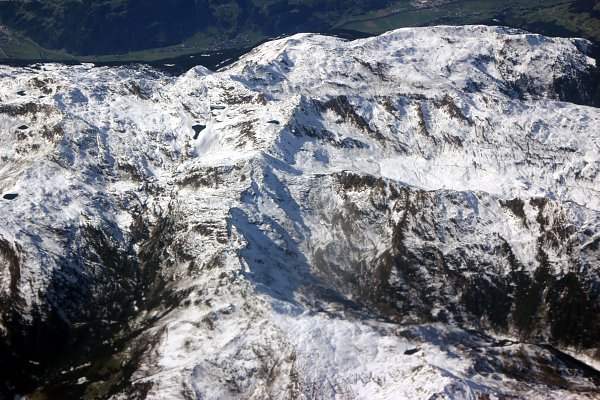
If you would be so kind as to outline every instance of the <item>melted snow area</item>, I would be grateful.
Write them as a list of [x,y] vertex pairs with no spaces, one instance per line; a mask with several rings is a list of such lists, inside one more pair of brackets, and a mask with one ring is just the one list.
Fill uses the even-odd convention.
[[[453,276],[508,278],[514,266],[531,275],[542,264],[559,277],[571,271],[598,283],[600,224],[600,109],[558,100],[566,90],[559,82],[575,81],[595,64],[582,51],[588,44],[578,39],[553,39],[503,28],[473,26],[402,29],[373,38],[349,41],[307,33],[265,43],[219,73],[198,67],[177,78],[146,69],[47,65],[19,68],[0,66],[0,194],[18,194],[14,200],[0,199],[0,250],[15,257],[0,262],[0,296],[12,299],[25,320],[34,320],[37,305],[50,304],[75,325],[93,317],[82,309],[112,293],[122,293],[118,312],[107,311],[99,320],[123,324],[122,330],[140,330],[113,354],[130,372],[99,372],[81,368],[73,378],[88,397],[130,398],[133,389],[149,398],[495,399],[500,398],[548,399],[593,398],[599,395],[597,381],[571,366],[548,348],[520,342],[513,305],[503,329],[485,331],[488,316],[468,314],[460,300],[465,296],[425,265],[439,255]],[[412,286],[394,260],[430,247],[436,252],[417,255],[412,261],[420,280]],[[542,327],[535,333],[544,341],[556,332]],[[110,387],[113,378],[127,381],[129,389]],[[520,207],[505,206],[510,199],[521,199]],[[0,319],[0,332],[8,331],[8,322]],[[432,294],[430,298],[417,297],[420,289]]]

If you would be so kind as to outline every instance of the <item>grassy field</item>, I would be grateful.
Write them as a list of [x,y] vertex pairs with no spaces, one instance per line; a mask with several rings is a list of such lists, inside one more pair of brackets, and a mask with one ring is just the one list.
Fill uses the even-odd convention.
[[169,59],[206,52],[212,52],[227,49],[248,47],[263,41],[268,38],[259,32],[249,32],[234,40],[224,40],[212,35],[208,35],[204,33],[198,33],[181,44],[165,47],[130,52],[122,54],[91,56],[75,56],[68,53],[64,50],[60,51],[45,49],[34,42],[18,34],[12,33],[9,40],[0,41],[0,60],[58,61],[101,62],[148,62]]
[[28,60],[47,59],[57,60],[70,59],[67,54],[57,51],[53,51],[45,49],[28,39],[17,33],[4,31],[0,31],[0,59]]

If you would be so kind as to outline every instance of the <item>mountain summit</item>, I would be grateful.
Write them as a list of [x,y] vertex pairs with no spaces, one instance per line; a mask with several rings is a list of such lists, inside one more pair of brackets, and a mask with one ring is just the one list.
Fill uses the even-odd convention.
[[600,111],[597,106],[598,71],[587,41],[544,37],[506,28],[471,26],[402,29],[371,38],[352,41],[306,33],[264,44],[217,73],[199,66],[176,78],[145,68],[44,65],[0,68],[0,288],[0,390],[7,399],[17,394],[54,398],[191,398],[303,398],[536,399],[595,398],[599,395],[600,303]]

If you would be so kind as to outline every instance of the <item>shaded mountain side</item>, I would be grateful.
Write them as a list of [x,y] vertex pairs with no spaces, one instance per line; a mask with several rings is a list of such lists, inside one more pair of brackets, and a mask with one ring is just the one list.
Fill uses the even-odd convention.
[[[520,199],[498,200],[481,193],[427,192],[394,185],[371,176],[343,173],[333,177],[332,187],[343,200],[342,206],[319,216],[329,231],[338,232],[336,241],[314,250],[314,264],[321,278],[344,294],[375,307],[385,317],[398,322],[450,322],[468,328],[511,334],[526,342],[546,342],[561,346],[596,347],[595,340],[600,332],[600,324],[596,316],[600,307],[597,265],[598,247],[591,231],[581,237],[573,237],[576,228],[567,216],[570,212],[544,198],[532,198],[527,206],[533,212],[525,214],[525,203]],[[535,262],[527,267],[515,255],[510,243],[497,232],[492,232],[479,244],[468,239],[476,231],[480,236],[484,225],[494,224],[477,214],[478,207],[497,208],[507,219],[506,223],[524,226],[535,239]],[[380,241],[387,244],[384,252],[372,258],[364,257],[370,253],[356,243],[363,243],[364,231],[377,232],[376,226],[358,226],[347,221],[362,221],[366,215],[378,215],[377,224],[385,223],[388,232]],[[450,251],[443,250],[451,239],[463,244]],[[567,263],[552,264],[563,252],[568,255]],[[311,206],[316,210],[326,210],[325,204]],[[460,208],[448,214],[449,205]],[[361,193],[354,196],[348,191]],[[327,190],[328,184],[319,190]]]
[[[65,61],[74,60],[93,62],[143,62],[163,60],[190,65],[190,54],[195,64],[208,66],[217,64],[198,57],[205,51],[229,52],[255,46],[268,38],[300,32],[345,33],[357,38],[405,26],[484,24],[510,26],[552,36],[583,37],[596,42],[600,39],[600,26],[594,17],[598,12],[596,3],[587,1],[552,1],[502,2],[496,0],[476,5],[468,1],[393,2],[388,0],[337,1],[283,0],[256,1],[246,0],[233,0],[226,2],[210,0],[180,0],[168,2],[127,0],[111,1],[97,1],[54,0],[50,1],[0,1],[0,57],[7,60],[20,61],[51,60]],[[231,57],[224,54],[220,61]]]
[[2,23],[24,34],[45,48],[58,50],[65,49],[76,55],[122,54],[132,51],[172,46],[180,43],[198,33],[209,34],[222,39],[230,39],[249,32],[259,32],[266,36],[273,36],[301,31],[327,30],[331,25],[329,19],[351,11],[380,9],[388,5],[388,0],[338,1],[297,1],[293,2],[283,1],[256,2],[248,0],[226,2],[210,0],[144,1],[130,0],[116,1],[90,1],[54,0],[41,2],[4,2],[0,7],[0,19]]

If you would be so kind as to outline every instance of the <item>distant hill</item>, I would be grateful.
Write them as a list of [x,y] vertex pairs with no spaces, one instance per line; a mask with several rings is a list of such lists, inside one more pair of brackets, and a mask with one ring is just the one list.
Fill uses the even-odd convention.
[[549,35],[566,36],[579,36],[600,42],[600,5],[597,1],[585,0],[574,1],[564,0],[416,0],[412,1],[366,0],[175,0],[168,1],[148,0],[32,0],[28,1],[0,1],[0,59],[25,60],[55,60],[74,59],[78,61],[144,61],[165,59],[210,50],[218,51],[253,46],[270,37],[300,32],[328,32],[335,29],[374,34],[405,26],[484,24],[507,25]]
[[3,24],[32,40],[44,48],[56,50],[63,49],[74,55],[95,55],[118,54],[147,49],[166,47],[187,42],[189,46],[210,47],[224,41],[241,41],[240,36],[269,36],[300,31],[326,29],[346,13],[359,14],[369,10],[384,8],[391,3],[386,0],[282,0],[255,1],[251,0],[175,0],[169,1],[147,0],[50,0],[52,1],[6,2],[0,6],[0,18]]

